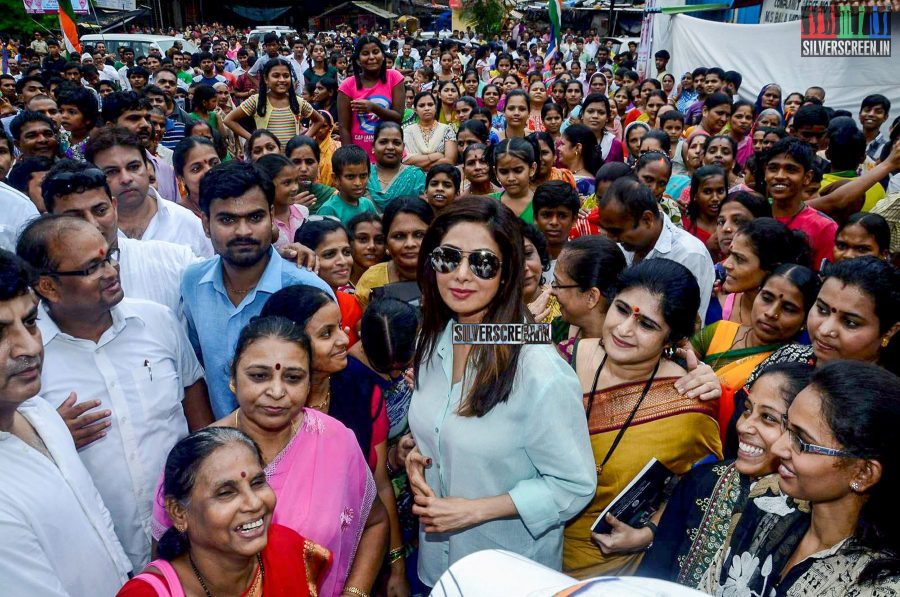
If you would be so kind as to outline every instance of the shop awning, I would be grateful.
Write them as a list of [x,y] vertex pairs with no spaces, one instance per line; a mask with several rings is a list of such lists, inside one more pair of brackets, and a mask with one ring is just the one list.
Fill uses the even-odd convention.
[[399,15],[389,12],[368,2],[353,0],[349,2],[345,2],[322,13],[314,18],[321,18],[335,12],[340,11],[351,5],[371,13],[379,17],[389,20],[398,18]]

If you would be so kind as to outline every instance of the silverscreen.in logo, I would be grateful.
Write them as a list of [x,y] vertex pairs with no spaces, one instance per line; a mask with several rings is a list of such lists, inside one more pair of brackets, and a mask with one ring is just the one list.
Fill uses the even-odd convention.
[[805,0],[801,6],[801,57],[889,57],[891,53],[891,8],[888,2],[875,2],[870,6],[847,2],[830,2],[822,0]]
[[452,344],[485,345],[489,344],[500,345],[546,344],[552,343],[550,323],[520,324],[465,324],[455,323],[452,328]]

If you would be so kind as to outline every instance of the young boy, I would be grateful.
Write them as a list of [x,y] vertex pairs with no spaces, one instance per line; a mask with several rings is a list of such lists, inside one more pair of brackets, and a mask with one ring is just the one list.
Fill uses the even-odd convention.
[[671,143],[670,147],[674,148],[674,154],[670,152],[670,158],[680,154],[680,144],[682,140],[682,136],[684,129],[684,114],[676,110],[671,110],[659,115],[659,123],[660,127],[666,134],[669,138]]
[[550,272],[551,277],[557,259],[563,247],[569,238],[570,230],[574,224],[580,208],[580,200],[577,191],[568,183],[564,181],[549,181],[538,186],[535,191],[533,200],[534,218],[535,225],[541,230],[547,241],[549,254],[551,259]]
[[142,91],[148,84],[150,75],[149,70],[142,66],[135,66],[128,69],[127,74],[128,81],[131,87],[131,89],[137,93],[141,93]]
[[369,161],[365,150],[355,145],[346,145],[337,149],[332,156],[332,169],[337,192],[319,208],[316,215],[328,215],[337,217],[345,226],[354,215],[364,212],[370,212],[377,213],[374,203],[364,195],[366,191],[369,175]]
[[818,270],[824,260],[832,257],[837,224],[831,218],[804,203],[806,187],[812,182],[815,153],[809,144],[796,138],[789,137],[779,141],[771,148],[764,170],[765,180],[769,194],[773,202],[773,216],[792,230],[799,230],[806,234],[813,253],[813,269]]
[[426,175],[425,188],[425,199],[433,209],[436,215],[454,201],[459,194],[461,183],[461,175],[459,169],[449,164],[438,164],[430,169]]

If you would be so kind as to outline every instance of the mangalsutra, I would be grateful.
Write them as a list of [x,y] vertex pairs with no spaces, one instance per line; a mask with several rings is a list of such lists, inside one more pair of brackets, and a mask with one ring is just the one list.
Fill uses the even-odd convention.
[[[263,561],[260,554],[256,554],[256,558],[258,567],[255,573],[251,584],[245,594],[248,597],[254,597],[261,594],[262,585],[264,584],[265,572]],[[198,569],[192,557],[189,552],[189,562],[196,578],[204,591],[207,597],[213,597],[203,576]]]

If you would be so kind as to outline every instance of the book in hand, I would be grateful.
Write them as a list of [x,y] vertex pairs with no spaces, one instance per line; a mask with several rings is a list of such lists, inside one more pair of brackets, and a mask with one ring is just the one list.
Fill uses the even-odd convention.
[[654,457],[610,503],[601,513],[592,526],[592,532],[600,534],[609,534],[613,529],[605,519],[607,514],[611,514],[620,521],[634,528],[639,528],[645,525],[652,515],[658,509],[668,493],[669,485],[675,481],[676,475]]

